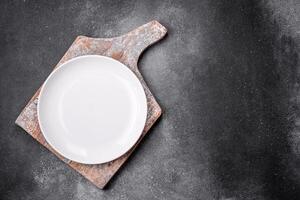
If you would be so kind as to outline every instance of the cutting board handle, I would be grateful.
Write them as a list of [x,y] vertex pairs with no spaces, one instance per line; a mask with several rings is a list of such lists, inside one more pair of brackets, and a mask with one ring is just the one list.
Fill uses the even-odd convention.
[[58,65],[62,64],[62,63],[71,58],[75,57],[79,55],[94,54],[107,56],[115,59],[123,63],[132,69],[137,68],[137,65],[139,57],[145,49],[161,39],[166,35],[167,29],[157,21],[154,20],[137,28],[125,34],[118,37],[110,38],[96,38],[84,36],[78,36],[68,51],[61,60]]
[[155,20],[154,20],[137,28],[124,35],[120,36],[119,40],[120,38],[123,48],[123,52],[126,56],[128,54],[127,59],[135,60],[137,62],[139,57],[145,49],[155,43],[161,39],[166,35],[167,31],[167,29],[157,21]]

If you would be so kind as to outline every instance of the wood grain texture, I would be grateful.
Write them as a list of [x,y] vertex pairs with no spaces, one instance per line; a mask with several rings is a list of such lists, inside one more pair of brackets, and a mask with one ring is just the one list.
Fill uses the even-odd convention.
[[39,127],[37,116],[37,106],[40,89],[37,91],[17,118],[16,124],[21,127],[36,140],[56,155],[62,160],[102,190],[104,187],[127,159],[151,127],[160,116],[162,111],[159,105],[147,86],[137,66],[139,55],[149,46],[163,38],[167,32],[166,28],[156,21],[152,21],[122,36],[111,38],[92,38],[84,36],[78,36],[71,46],[56,66],[56,68],[68,60],[78,56],[95,54],[93,55],[102,55],[111,57],[123,63],[133,71],[139,79],[142,84],[146,94],[148,107],[147,120],[142,135],[134,147],[125,154],[113,161],[107,163],[94,165],[88,165],[74,162],[65,158],[54,151],[44,138]]

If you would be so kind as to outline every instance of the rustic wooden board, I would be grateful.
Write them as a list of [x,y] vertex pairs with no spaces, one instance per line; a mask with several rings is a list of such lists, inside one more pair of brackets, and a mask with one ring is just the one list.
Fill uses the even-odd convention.
[[56,155],[62,160],[98,187],[102,189],[128,158],[138,144],[161,114],[161,108],[150,91],[137,67],[138,59],[141,54],[146,48],[164,37],[167,32],[166,28],[156,21],[152,21],[122,36],[113,38],[92,38],[84,36],[78,36],[71,46],[56,66],[56,67],[70,59],[79,56],[93,54],[108,56],[120,61],[127,66],[137,75],[143,86],[146,94],[148,107],[147,120],[142,134],[136,145],[124,155],[113,161],[107,163],[94,165],[88,165],[75,162],[67,159],[55,152],[45,140],[40,130],[37,118],[37,107],[40,88],[33,96],[16,120],[16,124],[23,128],[24,130],[40,143]]

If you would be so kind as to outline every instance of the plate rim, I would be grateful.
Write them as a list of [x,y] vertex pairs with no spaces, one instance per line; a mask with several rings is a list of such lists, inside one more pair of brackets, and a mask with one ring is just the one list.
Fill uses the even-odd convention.
[[[41,132],[45,139],[46,143],[48,143],[54,151],[55,151],[63,157],[71,161],[74,161],[78,163],[87,164],[101,164],[113,161],[127,153],[129,150],[133,148],[138,141],[142,135],[147,121],[148,109],[148,102],[146,93],[144,87],[142,83],[133,70],[132,70],[127,66],[121,62],[113,58],[107,56],[92,54],[87,54],[89,55],[84,55],[75,57],[68,60],[55,68],[48,76],[42,85],[40,91],[38,95],[37,110],[37,116],[38,122]],[[47,84],[51,78],[52,77],[62,68],[66,65],[77,60],[85,58],[89,58],[90,57],[95,57],[103,59],[112,60],[110,61],[116,62],[124,67],[124,69],[130,72],[137,81],[142,91],[145,102],[144,103],[144,108],[145,108],[142,122],[143,122],[141,126],[142,127],[138,132],[140,133],[132,140],[132,144],[130,143],[127,148],[123,148],[127,150],[125,150],[121,152],[116,156],[115,156],[110,159],[98,159],[98,161],[83,161],[72,158],[69,157],[65,155],[52,144],[47,137],[45,133],[45,129],[42,124],[40,117],[41,108],[39,103],[42,95],[45,89]]]

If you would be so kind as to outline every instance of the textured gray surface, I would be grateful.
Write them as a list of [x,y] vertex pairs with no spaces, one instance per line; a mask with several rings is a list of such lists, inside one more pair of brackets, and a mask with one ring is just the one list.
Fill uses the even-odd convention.
[[[300,76],[299,55],[300,35],[300,5],[297,0],[281,1],[277,0],[261,1],[213,1],[209,0],[195,1],[58,1],[5,1],[0,1],[0,184],[0,199],[208,199],[300,199],[300,113],[299,104]],[[168,28],[169,34],[165,39],[144,53],[139,65],[150,88],[165,111],[162,117],[129,160],[104,191],[98,189],[68,167],[19,128],[14,125],[14,121],[21,110],[35,91],[41,84],[78,34],[96,37],[112,37],[128,31],[153,19],[158,20]]]

